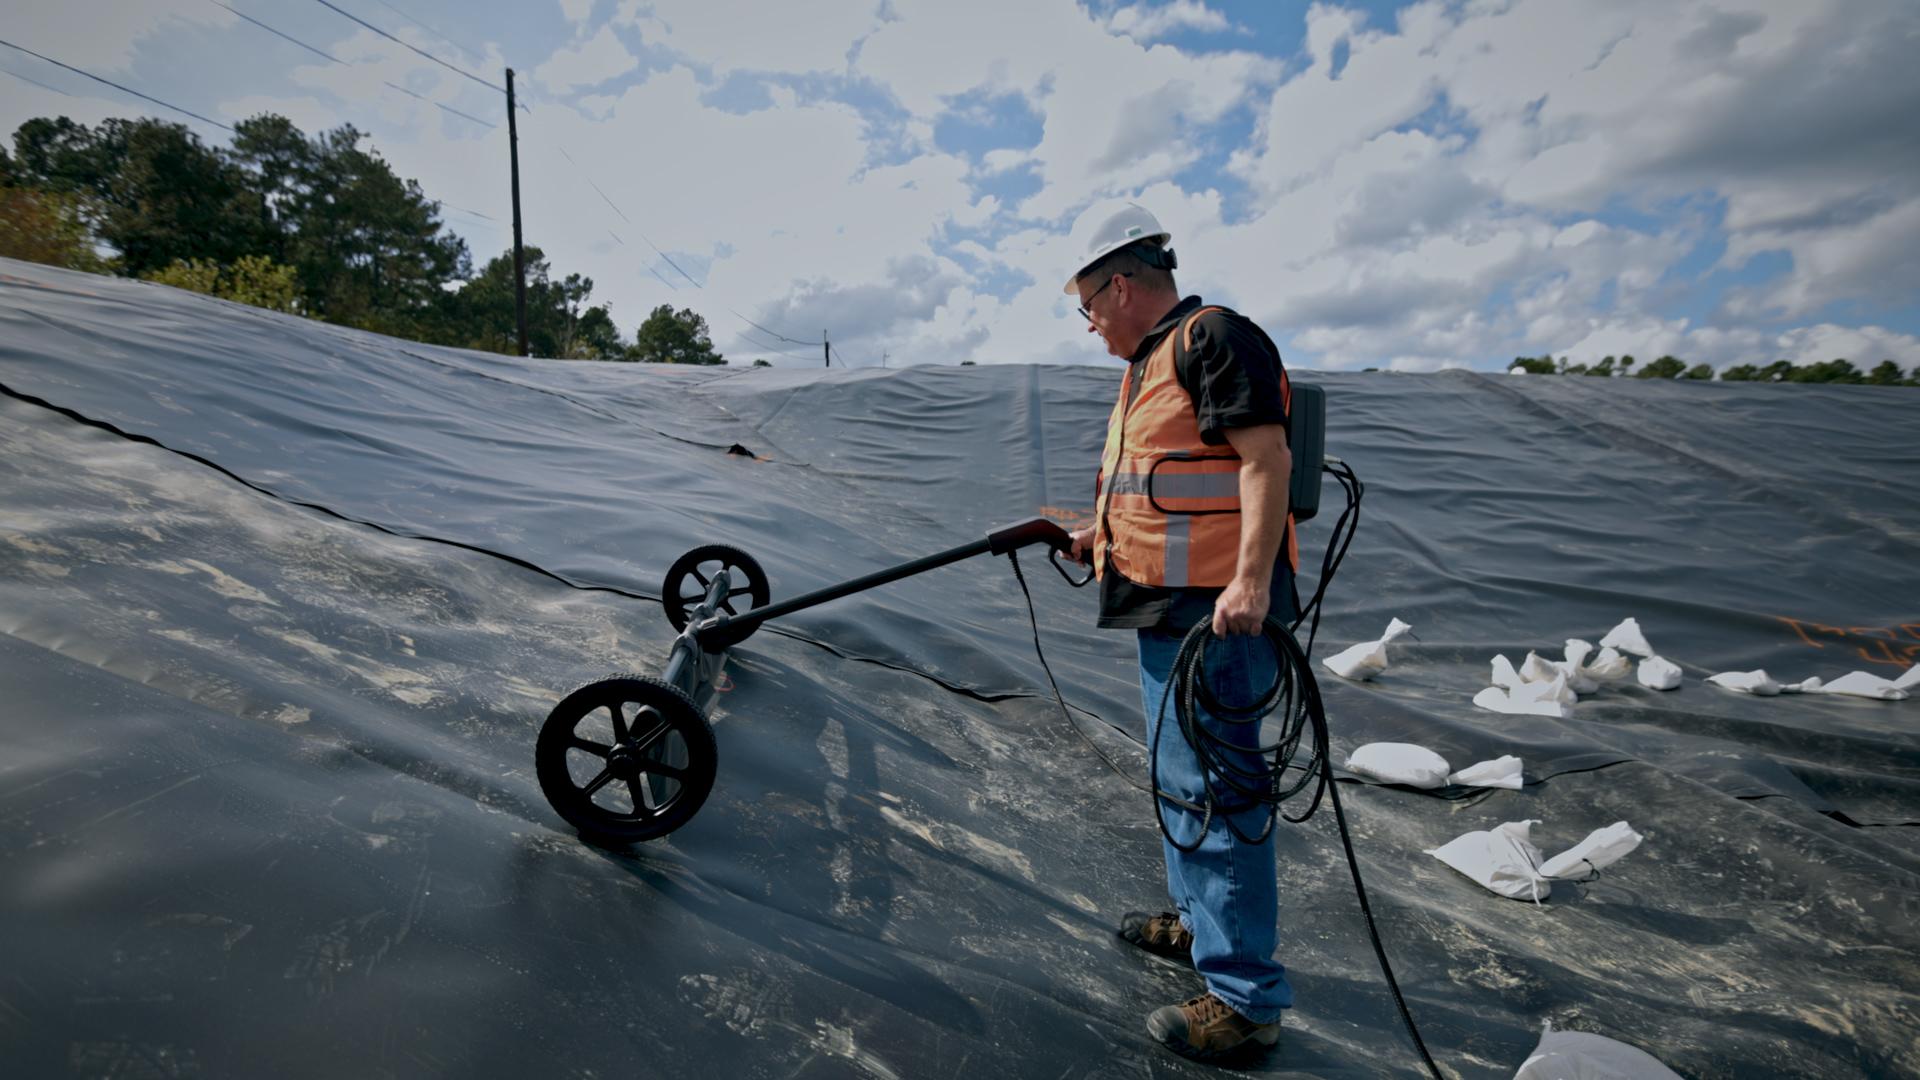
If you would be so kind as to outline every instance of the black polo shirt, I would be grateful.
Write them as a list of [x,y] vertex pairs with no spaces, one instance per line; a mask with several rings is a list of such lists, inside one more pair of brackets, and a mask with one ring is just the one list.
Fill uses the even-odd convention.
[[[1190,349],[1175,352],[1176,377],[1192,400],[1202,440],[1209,445],[1227,445],[1226,430],[1288,422],[1281,390],[1283,364],[1276,345],[1256,324],[1238,313],[1223,309],[1202,315],[1194,324]],[[1193,587],[1184,589],[1155,588],[1131,582],[1111,566],[1101,581],[1101,607],[1098,626],[1109,628],[1146,628],[1167,623],[1170,612],[1181,625],[1164,627],[1182,633],[1211,606],[1221,589]],[[1133,394],[1140,390],[1145,361],[1190,313],[1204,305],[1198,296],[1182,299],[1144,338],[1130,359]],[[1282,617],[1292,611],[1292,575],[1283,551],[1274,573],[1270,609]]]

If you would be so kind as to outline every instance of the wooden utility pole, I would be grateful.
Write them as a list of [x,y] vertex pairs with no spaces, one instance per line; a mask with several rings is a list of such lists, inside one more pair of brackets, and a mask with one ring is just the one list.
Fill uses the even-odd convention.
[[515,284],[515,310],[519,355],[524,357],[529,355],[529,350],[525,298],[525,274],[517,145],[517,125],[515,116],[514,71],[507,68],[505,75],[510,148]]
[[828,338],[828,331],[823,329],[823,358],[825,361],[825,366],[831,367],[831,361],[830,344]]

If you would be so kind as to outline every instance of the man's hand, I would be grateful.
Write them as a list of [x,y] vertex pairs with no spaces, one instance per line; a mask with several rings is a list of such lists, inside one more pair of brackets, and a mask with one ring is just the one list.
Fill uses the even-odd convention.
[[1270,602],[1267,586],[1247,577],[1236,577],[1222,592],[1217,600],[1212,621],[1212,632],[1217,637],[1224,637],[1230,634],[1262,634]]
[[1089,527],[1069,532],[1072,544],[1069,554],[1074,561],[1083,565],[1091,564],[1094,527]]

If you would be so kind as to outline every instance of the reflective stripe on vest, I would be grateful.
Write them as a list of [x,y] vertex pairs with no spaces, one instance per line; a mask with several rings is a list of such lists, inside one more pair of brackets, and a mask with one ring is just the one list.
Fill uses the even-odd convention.
[[[1176,368],[1176,334],[1170,331],[1143,364],[1130,366],[1111,416],[1096,497],[1095,571],[1103,577],[1110,565],[1132,582],[1153,587],[1223,587],[1230,583],[1238,566],[1240,534],[1239,469],[1243,461],[1231,447],[1210,446],[1202,441],[1192,398],[1180,384]],[[1283,543],[1288,565],[1298,568],[1297,540],[1289,513]],[[1190,348],[1193,321],[1219,307],[1203,307],[1190,314],[1178,331],[1180,341]],[[1283,405],[1291,392],[1282,376]],[[1132,387],[1137,374],[1140,384],[1137,394]]]

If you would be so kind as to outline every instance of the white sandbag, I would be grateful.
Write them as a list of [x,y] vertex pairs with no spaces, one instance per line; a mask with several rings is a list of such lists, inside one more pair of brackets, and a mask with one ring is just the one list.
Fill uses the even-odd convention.
[[1708,681],[1730,690],[1762,696],[1775,696],[1781,692],[1781,685],[1762,668],[1751,671],[1717,673],[1708,677]]
[[1629,617],[1617,625],[1602,638],[1600,644],[1603,648],[1612,647],[1623,653],[1644,658],[1657,655],[1647,641],[1636,619]]
[[1577,696],[1591,695],[1599,691],[1599,683],[1590,677],[1577,665],[1561,661],[1559,665],[1568,688]]
[[1682,671],[1677,665],[1660,656],[1651,656],[1640,661],[1637,670],[1637,680],[1643,685],[1655,690],[1670,690],[1678,688],[1682,682]]
[[1589,677],[1602,682],[1616,681],[1625,678],[1633,672],[1632,659],[1610,646],[1601,648],[1591,663],[1584,665],[1583,670]]
[[1525,682],[1547,682],[1564,674],[1558,665],[1539,656],[1530,650],[1518,673]]
[[1427,853],[1499,895],[1517,899],[1530,899],[1537,903],[1551,893],[1551,883],[1535,871],[1542,857],[1529,838],[1530,827],[1539,821],[1505,822],[1492,830],[1469,832]]
[[1564,659],[1555,665],[1566,675],[1569,687],[1578,695],[1588,695],[1599,691],[1598,681],[1586,670],[1585,661],[1594,649],[1592,643],[1579,639],[1567,639],[1565,644]]
[[1443,757],[1431,750],[1414,744],[1386,742],[1375,742],[1358,747],[1348,758],[1345,767],[1351,773],[1382,783],[1399,784],[1426,789],[1440,788],[1446,785],[1450,767]]
[[1323,665],[1341,677],[1362,680],[1384,671],[1389,666],[1385,645],[1412,630],[1410,625],[1394,617],[1382,638],[1375,641],[1359,643],[1323,661]]
[[1524,703],[1540,701],[1550,701],[1560,705],[1570,707],[1577,703],[1577,697],[1568,684],[1565,675],[1556,669],[1552,678],[1539,682],[1528,682],[1511,692],[1511,696],[1517,703]]
[[1608,867],[1639,846],[1644,838],[1632,829],[1626,821],[1619,821],[1591,833],[1581,842],[1541,864],[1538,871],[1545,878],[1584,878],[1588,873]]
[[1570,710],[1556,701],[1530,699],[1523,701],[1516,700],[1507,690],[1498,687],[1489,687],[1479,692],[1472,700],[1476,706],[1503,714],[1540,716],[1565,720],[1570,714]]
[[1590,642],[1580,639],[1566,639],[1564,656],[1565,662],[1578,668],[1584,665],[1587,657],[1593,653],[1594,646]]
[[1824,684],[1817,689],[1820,693],[1855,696],[1881,700],[1903,700],[1908,696],[1908,692],[1896,686],[1895,682],[1865,671],[1856,671]]
[[1457,771],[1447,777],[1448,783],[1468,787],[1518,789],[1523,787],[1523,763],[1518,756],[1506,755],[1495,759],[1480,762]]
[[1785,683],[1780,686],[1782,694],[1797,693],[1820,693],[1824,684],[1822,679],[1817,676],[1812,676],[1798,683]]
[[1901,675],[1892,681],[1895,688],[1911,692],[1920,690],[1920,662],[1911,666]]
[[1647,1052],[1620,1041],[1585,1032],[1556,1032],[1550,1022],[1544,1025],[1540,1042],[1515,1074],[1514,1080],[1680,1080],[1679,1076]]
[[1495,686],[1510,690],[1518,686],[1524,681],[1511,663],[1502,653],[1495,656],[1491,662],[1490,682]]

